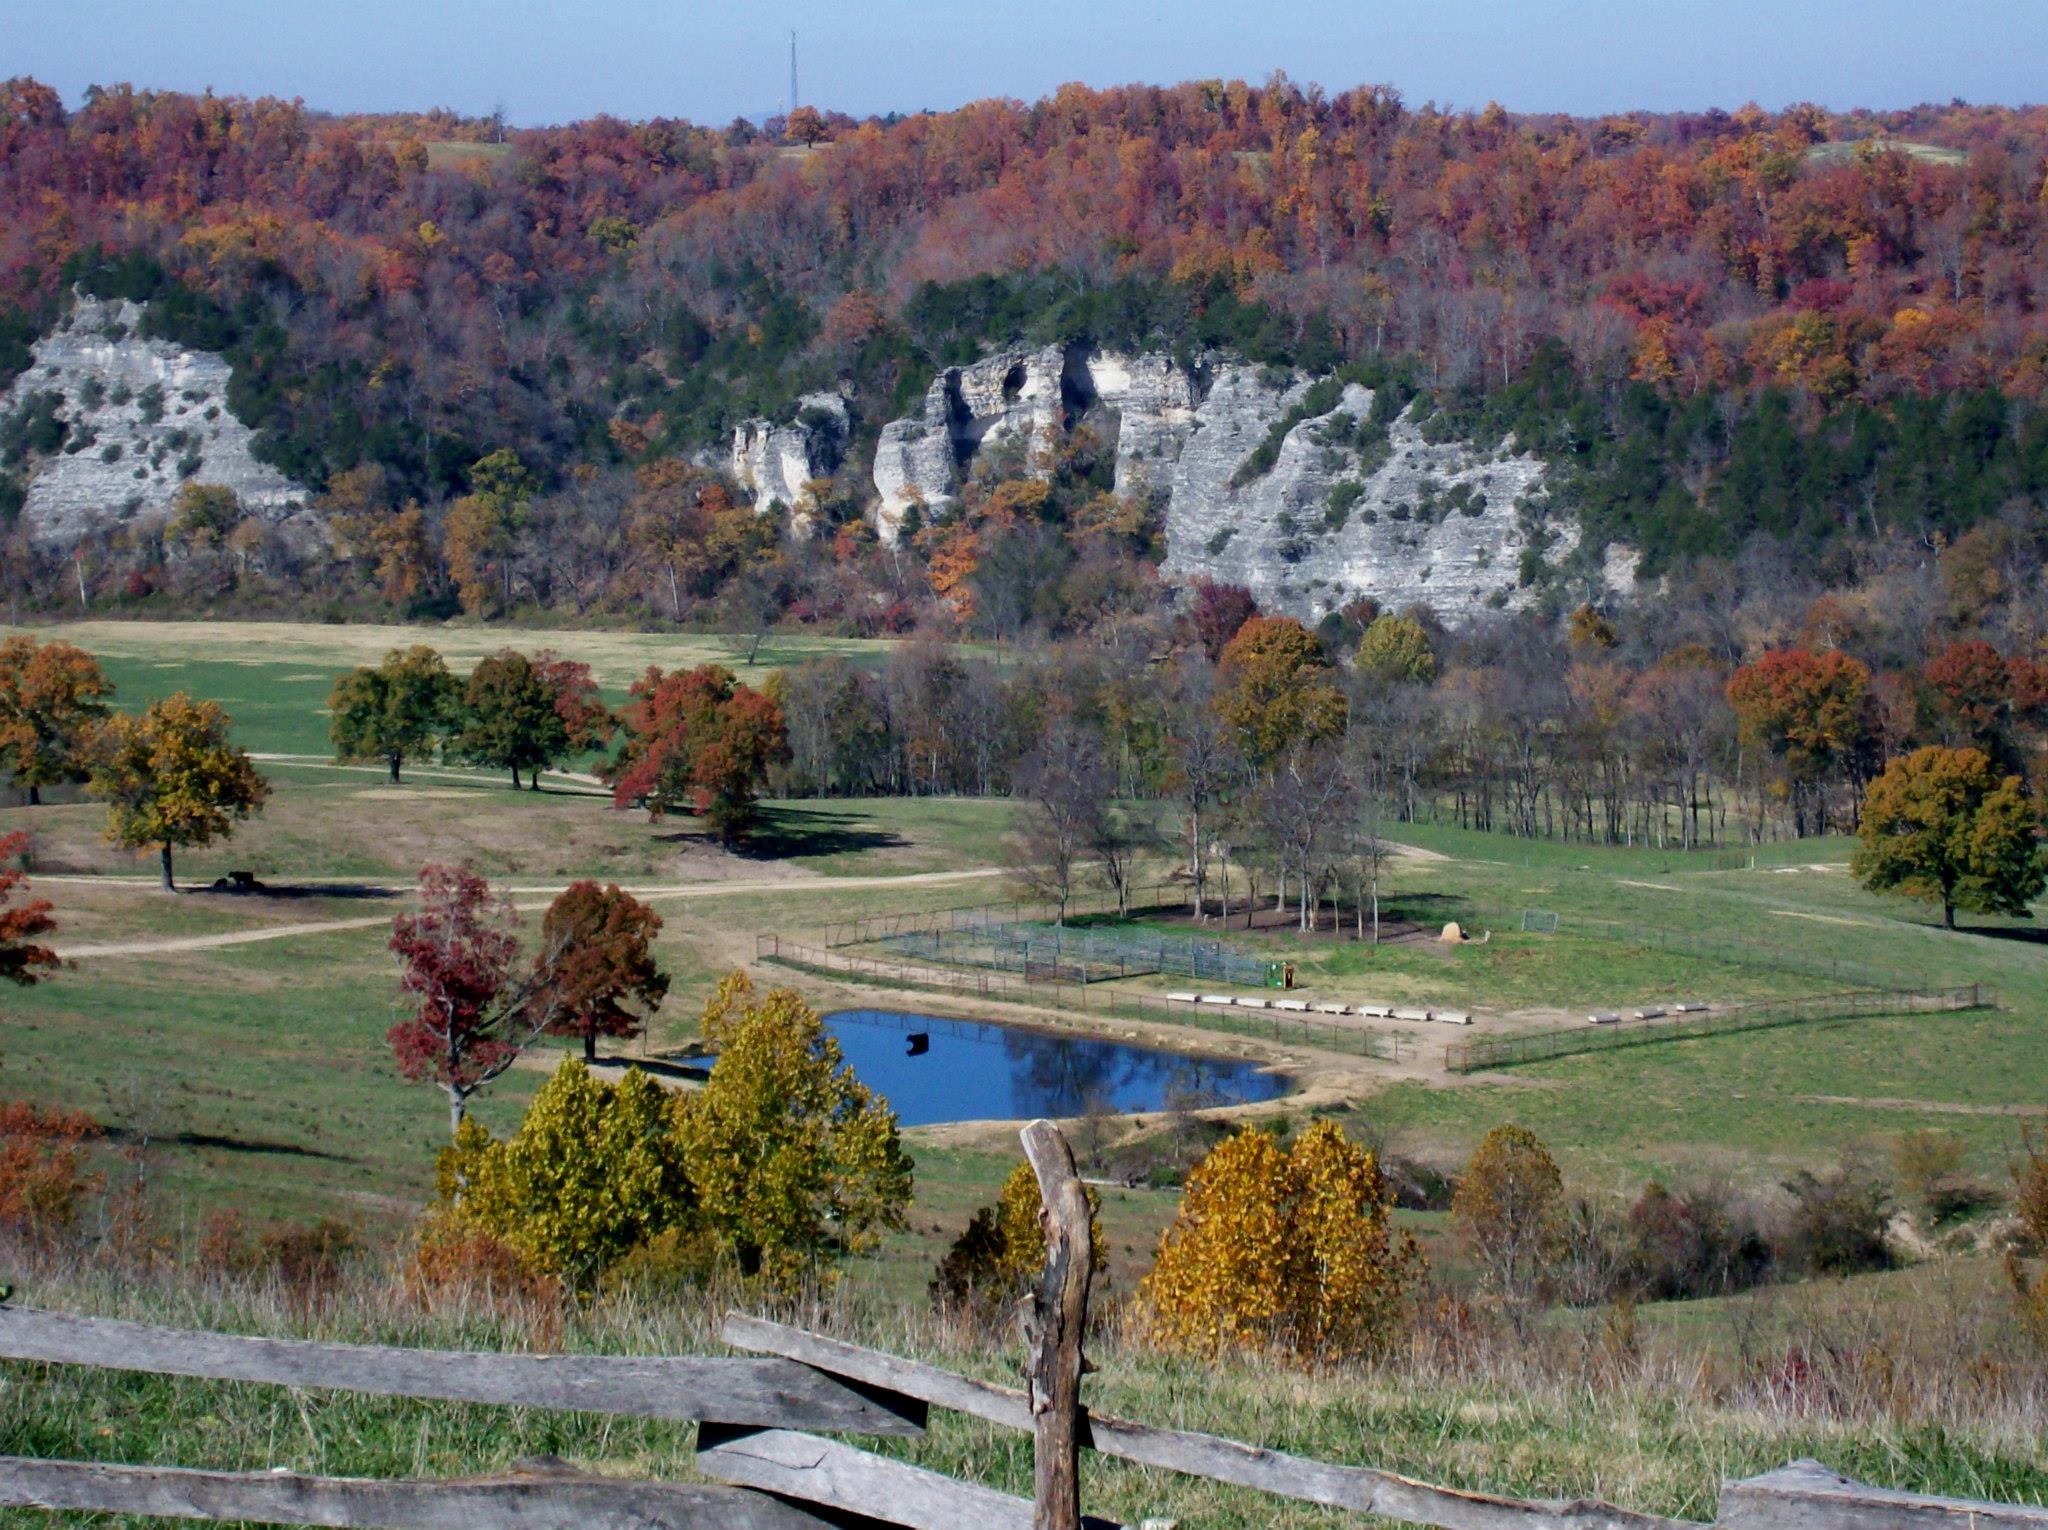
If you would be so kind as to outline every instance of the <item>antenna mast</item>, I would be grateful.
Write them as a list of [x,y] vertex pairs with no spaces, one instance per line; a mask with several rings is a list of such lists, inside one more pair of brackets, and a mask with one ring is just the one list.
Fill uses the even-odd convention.
[[793,114],[799,103],[797,63],[796,33],[793,29],[790,34],[790,73],[788,110]]

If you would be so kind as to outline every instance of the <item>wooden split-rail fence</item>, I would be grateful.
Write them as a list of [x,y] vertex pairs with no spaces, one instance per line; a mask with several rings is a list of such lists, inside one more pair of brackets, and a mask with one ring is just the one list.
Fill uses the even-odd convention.
[[[1600,1503],[1530,1501],[1440,1487],[1376,1468],[1311,1460],[1227,1439],[1097,1415],[1080,1400],[1089,1287],[1088,1202],[1066,1142],[1048,1121],[1026,1127],[1023,1141],[1040,1186],[1049,1257],[1028,1316],[1027,1388],[1004,1387],[755,1317],[729,1316],[720,1337],[743,1357],[634,1357],[448,1352],[225,1335],[18,1308],[0,1308],[0,1358],[419,1398],[696,1421],[698,1483],[635,1481],[584,1473],[555,1460],[527,1461],[497,1475],[435,1480],[385,1480],[0,1457],[0,1506],[221,1521],[435,1530],[805,1530],[820,1526],[896,1526],[924,1530],[1115,1530],[1081,1511],[1079,1457],[1082,1450],[1282,1497],[1444,1530],[1700,1530],[1696,1525]],[[1864,1486],[1800,1461],[1774,1473],[1724,1486],[1715,1525],[1740,1530],[2048,1529],[2048,1509],[1925,1497]],[[1034,1498],[1027,1500],[847,1445],[827,1435],[907,1436],[920,1433],[933,1406],[1034,1435]]]

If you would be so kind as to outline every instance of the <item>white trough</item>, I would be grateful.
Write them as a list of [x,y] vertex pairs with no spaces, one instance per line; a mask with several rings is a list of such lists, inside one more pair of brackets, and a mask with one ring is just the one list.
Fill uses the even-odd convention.
[[1271,1001],[1270,1007],[1274,1009],[1292,1012],[1307,1012],[1310,1007],[1307,1001],[1295,999],[1281,999]]
[[1235,1002],[1232,996],[1227,995],[1205,994],[1200,996],[1199,1002],[1210,1005],[1229,1006]]
[[1432,1011],[1432,1019],[1437,1022],[1455,1025],[1470,1025],[1472,1021],[1469,1013],[1461,1011],[1450,1010]]
[[1391,1013],[1392,1018],[1405,1021],[1425,1022],[1431,1019],[1431,1013],[1427,1009],[1407,1008],[1394,1008]]
[[1168,1001],[1193,1004],[1200,1001],[1197,995],[1191,992],[1169,992],[1165,995]]
[[1313,1008],[1316,1013],[1331,1015],[1348,1015],[1351,1011],[1347,1004],[1322,1002],[1314,1004]]
[[1391,1007],[1380,1005],[1363,1005],[1358,1007],[1358,1013],[1365,1017],[1385,1019],[1391,1017],[1393,1013]]
[[1683,1002],[1673,1005],[1673,1011],[1678,1014],[1689,1014],[1700,1013],[1708,1011],[1710,1006],[1704,1003],[1696,1002]]
[[1232,1001],[1235,1006],[1256,1009],[1265,1009],[1269,1007],[1268,1001],[1264,998],[1241,996],[1237,996]]
[[1668,1011],[1660,1007],[1644,1007],[1633,1011],[1633,1018],[1637,1020],[1650,1020],[1664,1017]]
[[1623,1017],[1617,1012],[1594,1012],[1588,1016],[1589,1023],[1595,1025],[1607,1025],[1619,1023]]

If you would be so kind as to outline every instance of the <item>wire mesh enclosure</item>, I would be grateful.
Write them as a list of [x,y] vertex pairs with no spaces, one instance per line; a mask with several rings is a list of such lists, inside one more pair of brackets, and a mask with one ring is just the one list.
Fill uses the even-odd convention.
[[1028,980],[1083,984],[1156,974],[1201,979],[1220,984],[1257,987],[1282,985],[1284,964],[1244,954],[1221,940],[1146,931],[1077,929],[1004,919],[963,909],[944,927],[888,935],[882,942],[896,952],[940,963],[1019,973]]

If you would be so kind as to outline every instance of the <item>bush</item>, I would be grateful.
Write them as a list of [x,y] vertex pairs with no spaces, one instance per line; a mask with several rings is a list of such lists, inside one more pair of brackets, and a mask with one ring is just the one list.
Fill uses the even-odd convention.
[[1413,1239],[1391,1227],[1391,1196],[1374,1154],[1350,1143],[1336,1124],[1324,1120],[1309,1128],[1288,1151],[1268,1132],[1250,1128],[1218,1145],[1197,1168],[1138,1295],[1147,1336],[1164,1348],[1209,1356],[1228,1348],[1279,1348],[1301,1361],[1332,1360],[1382,1347],[1397,1333],[1424,1265]]
[[2043,1347],[2048,1347],[2048,1270],[2036,1270],[2028,1260],[2048,1258],[2048,1123],[2023,1129],[2020,1153],[2011,1166],[2015,1190],[2011,1209],[2018,1225],[2015,1246],[2007,1254],[2007,1270],[2024,1324]]
[[455,1143],[440,1155],[438,1183],[443,1202],[461,1217],[513,1247],[531,1271],[559,1278],[576,1290],[592,1290],[603,1273],[644,1241],[687,1221],[693,1202],[679,1131],[683,1103],[638,1070],[629,1070],[616,1086],[594,1079],[578,1058],[568,1058],[536,1095],[517,1133],[500,1143],[467,1118]]
[[1753,1218],[1732,1205],[1725,1193],[1715,1188],[1695,1188],[1679,1194],[1652,1180],[1629,1209],[1625,1217],[1629,1279],[1642,1296],[1656,1300],[1677,1300],[1725,1294],[1760,1283],[1770,1271],[1772,1256],[1768,1240]]
[[1789,1268],[1808,1274],[1846,1275],[1890,1267],[1892,1261],[1884,1236],[1892,1207],[1889,1187],[1866,1164],[1848,1159],[1823,1177],[1803,1171],[1784,1184],[1793,1201],[1778,1244],[1781,1261]]
[[252,1223],[233,1209],[213,1212],[205,1222],[196,1252],[196,1263],[213,1275],[272,1281],[297,1303],[312,1304],[324,1301],[338,1286],[349,1260],[361,1251],[362,1243],[352,1226],[326,1217],[311,1223]]
[[[1046,1255],[1044,1231],[1040,1218],[1041,1199],[1036,1177],[1029,1163],[1021,1163],[1007,1176],[995,1205],[979,1209],[937,1265],[929,1290],[935,1307],[963,1314],[990,1328],[1002,1323],[1017,1301],[1032,1290],[1042,1272]],[[1089,1187],[1091,1264],[1097,1275],[1106,1267],[1106,1252],[1099,1223],[1099,1195]]]
[[561,1293],[561,1283],[531,1270],[517,1247],[446,1205],[430,1212],[422,1222],[413,1248],[402,1269],[402,1285],[410,1300],[432,1311],[444,1306],[493,1309],[555,1300]]
[[1963,1215],[1976,1208],[1983,1198],[1979,1185],[1966,1173],[1964,1144],[1953,1133],[1924,1129],[1902,1134],[1893,1145],[1892,1162],[1896,1182],[1904,1199],[1913,1207],[1929,1230],[1954,1216]]
[[73,1229],[86,1200],[102,1187],[102,1177],[90,1169],[86,1145],[99,1134],[97,1124],[82,1113],[40,1109],[27,1101],[0,1102],[0,1227],[43,1246],[54,1242]]

